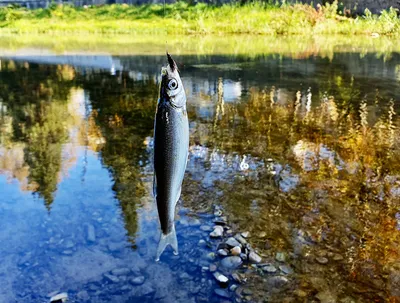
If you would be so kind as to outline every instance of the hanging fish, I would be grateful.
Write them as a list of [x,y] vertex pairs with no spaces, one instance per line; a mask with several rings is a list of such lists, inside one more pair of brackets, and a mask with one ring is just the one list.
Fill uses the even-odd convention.
[[153,190],[157,205],[161,229],[161,235],[156,254],[157,262],[165,249],[169,244],[173,248],[174,254],[178,255],[178,247],[174,221],[176,204],[180,197],[182,184],[187,163],[189,143],[189,129],[188,118],[186,108],[186,95],[178,71],[176,63],[167,52],[168,65],[162,68],[162,77],[158,102],[155,119],[154,134],[154,177]]

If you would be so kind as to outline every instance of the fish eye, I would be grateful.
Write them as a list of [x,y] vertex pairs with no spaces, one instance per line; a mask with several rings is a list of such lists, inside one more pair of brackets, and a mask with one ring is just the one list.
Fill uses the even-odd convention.
[[174,90],[177,89],[178,85],[178,83],[176,79],[170,79],[168,83],[168,87],[170,90]]

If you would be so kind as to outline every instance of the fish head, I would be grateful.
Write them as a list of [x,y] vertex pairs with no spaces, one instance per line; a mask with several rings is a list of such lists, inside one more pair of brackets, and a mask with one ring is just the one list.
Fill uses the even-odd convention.
[[160,89],[160,100],[169,102],[173,107],[180,108],[184,108],[186,105],[186,96],[176,63],[167,52],[168,65],[162,68],[161,72],[162,76],[161,84]]

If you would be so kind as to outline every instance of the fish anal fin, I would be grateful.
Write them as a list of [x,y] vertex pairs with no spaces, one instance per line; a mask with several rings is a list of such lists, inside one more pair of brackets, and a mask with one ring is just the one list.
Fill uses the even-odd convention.
[[178,246],[176,233],[174,225],[170,233],[165,235],[166,234],[161,233],[161,235],[156,254],[156,261],[159,261],[160,255],[164,252],[165,248],[169,245],[171,246],[173,250],[175,255],[178,255]]

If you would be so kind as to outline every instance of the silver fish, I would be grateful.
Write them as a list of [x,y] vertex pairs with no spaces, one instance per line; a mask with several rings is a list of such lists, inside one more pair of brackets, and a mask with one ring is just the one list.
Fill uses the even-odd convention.
[[153,190],[157,205],[161,229],[161,235],[157,250],[156,261],[158,261],[162,253],[168,245],[171,245],[176,255],[178,254],[178,247],[174,221],[176,204],[180,197],[181,193],[181,188],[187,163],[189,144],[189,129],[188,118],[186,108],[186,96],[182,82],[179,75],[176,63],[167,52],[168,65],[162,68],[162,78],[155,120],[154,133],[154,177]]

